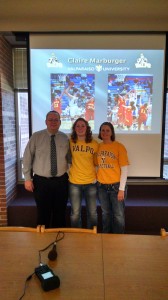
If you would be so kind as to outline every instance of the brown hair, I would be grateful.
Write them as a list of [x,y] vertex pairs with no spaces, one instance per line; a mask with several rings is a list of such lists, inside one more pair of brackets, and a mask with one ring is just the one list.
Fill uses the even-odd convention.
[[115,141],[115,133],[113,125],[109,122],[105,122],[100,125],[98,138],[102,140],[101,135],[101,130],[102,126],[107,125],[105,126],[109,126],[109,128],[110,128],[112,133],[111,137],[111,141]]
[[49,111],[46,115],[46,121],[47,119],[49,114],[53,113],[59,116],[59,120],[60,119],[60,115],[57,111],[53,110],[54,111]]
[[73,123],[71,137],[72,140],[75,144],[77,141],[77,135],[75,129],[76,125],[78,121],[83,121],[85,123],[86,127],[86,133],[85,142],[88,143],[92,141],[92,133],[91,128],[89,124],[84,118],[81,117],[79,118]]

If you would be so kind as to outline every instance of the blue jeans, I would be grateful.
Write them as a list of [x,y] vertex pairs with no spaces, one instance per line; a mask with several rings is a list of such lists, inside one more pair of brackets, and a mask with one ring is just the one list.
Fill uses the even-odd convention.
[[71,206],[71,227],[81,228],[82,226],[81,214],[82,204],[82,199],[84,198],[86,203],[87,221],[87,228],[91,229],[93,226],[97,226],[97,208],[96,201],[97,191],[96,184],[75,184],[69,183],[69,195]]
[[[98,197],[101,205],[102,211],[102,223],[103,227],[102,232],[105,233],[124,233],[125,227],[125,205],[124,201],[118,201],[117,197],[119,189],[119,183],[112,184],[110,185],[106,184],[102,184],[98,182],[97,184],[98,188]],[[127,187],[125,190],[125,196],[124,200],[126,199],[126,195]]]

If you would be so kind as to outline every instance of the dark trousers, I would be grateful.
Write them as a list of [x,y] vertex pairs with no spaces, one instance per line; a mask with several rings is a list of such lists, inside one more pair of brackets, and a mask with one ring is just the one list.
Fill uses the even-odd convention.
[[50,178],[42,177],[43,176],[34,175],[33,179],[34,187],[34,195],[37,207],[37,225],[45,225],[46,228],[51,228],[66,227],[66,209],[68,198],[68,174],[66,173],[59,177]]

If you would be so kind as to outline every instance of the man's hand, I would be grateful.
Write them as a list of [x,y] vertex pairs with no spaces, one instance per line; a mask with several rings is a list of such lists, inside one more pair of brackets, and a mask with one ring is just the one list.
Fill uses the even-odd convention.
[[32,180],[26,180],[24,184],[26,190],[31,191],[29,192],[33,192],[34,188],[34,184],[33,184]]

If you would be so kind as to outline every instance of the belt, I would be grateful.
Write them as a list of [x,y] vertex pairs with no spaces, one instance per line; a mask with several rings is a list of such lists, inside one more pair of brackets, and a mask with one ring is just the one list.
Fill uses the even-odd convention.
[[120,182],[116,182],[111,184],[103,184],[99,182],[98,181],[98,185],[101,186],[112,187],[120,184]]
[[98,187],[102,187],[102,188],[107,190],[110,191],[114,189],[114,190],[119,188],[120,182],[118,182],[111,184],[103,184],[99,182],[97,182]]
[[64,175],[51,177],[46,177],[35,174],[34,173],[34,177],[35,177],[48,180],[57,180],[65,176],[67,173],[62,174]]

